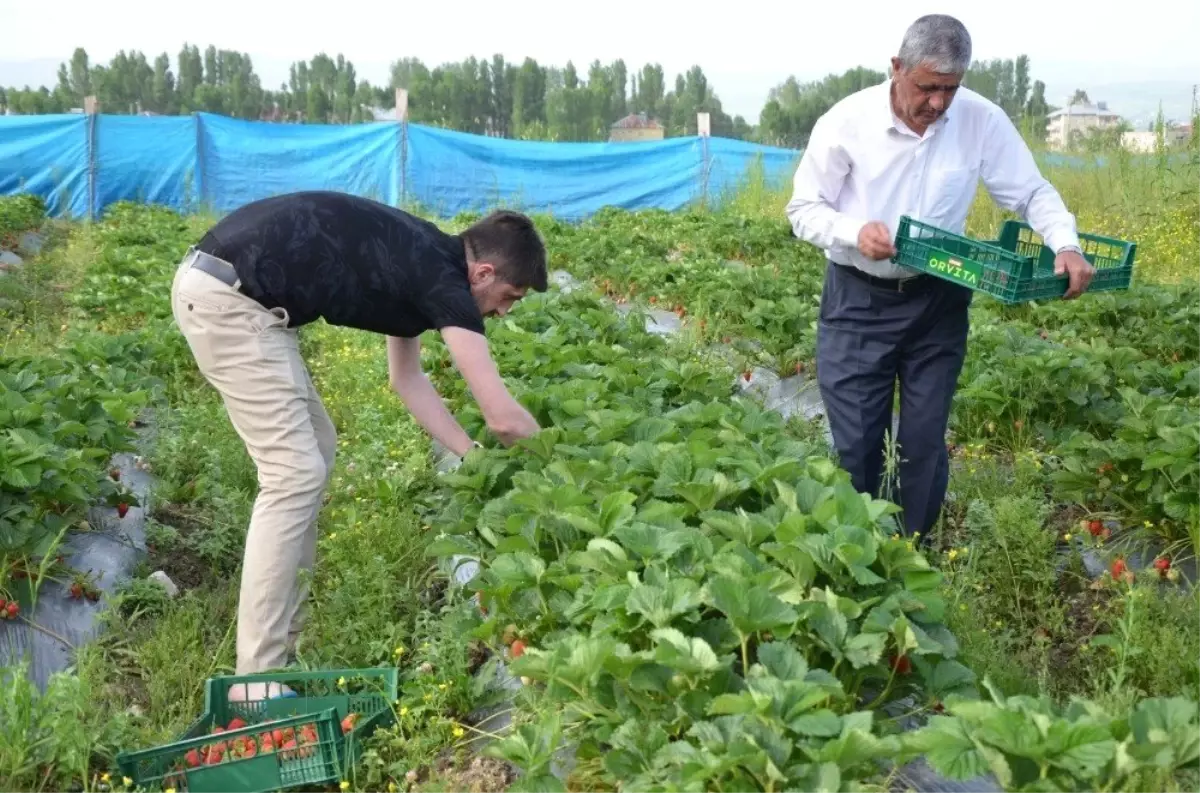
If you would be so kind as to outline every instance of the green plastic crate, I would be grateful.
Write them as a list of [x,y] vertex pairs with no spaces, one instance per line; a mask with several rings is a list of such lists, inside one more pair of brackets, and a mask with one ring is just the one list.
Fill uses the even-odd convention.
[[[372,668],[215,677],[206,682],[205,711],[176,742],[151,749],[121,753],[116,759],[121,772],[139,787],[150,790],[173,788],[180,793],[259,793],[301,787],[313,788],[340,781],[361,755],[363,739],[379,727],[393,722],[392,704],[398,697],[398,671],[394,668]],[[189,768],[186,763],[187,752],[215,742],[280,729],[295,728],[313,722],[319,739],[312,750],[286,757],[279,750],[249,758],[226,758],[222,763]],[[229,703],[227,694],[237,686],[256,682],[283,683],[297,693],[296,697]],[[237,716],[249,726],[213,737],[212,728],[226,725]],[[349,735],[342,736],[341,720],[350,713],[358,713],[360,718]]]
[[[1068,289],[1069,277],[1054,275],[1055,252],[1044,245],[1040,236],[1026,223],[1012,220],[1004,221],[998,240],[977,241],[904,216],[900,220],[895,242],[897,253],[892,262],[986,293],[1003,302],[1011,304],[1062,297]],[[1084,256],[1097,270],[1086,292],[1127,289],[1131,283],[1136,244],[1097,235],[1080,233],[1080,245]]]

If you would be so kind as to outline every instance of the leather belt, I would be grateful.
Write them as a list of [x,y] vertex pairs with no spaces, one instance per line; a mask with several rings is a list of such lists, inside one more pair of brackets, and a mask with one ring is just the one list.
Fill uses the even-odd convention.
[[192,253],[193,259],[190,267],[197,269],[218,279],[232,288],[236,289],[240,288],[240,280],[234,267],[230,263],[199,250],[193,249]]
[[833,263],[857,279],[877,287],[897,292],[904,292],[925,284],[931,279],[925,274],[919,274],[906,278],[892,279],[877,277],[863,271],[853,265],[842,265],[835,262]]

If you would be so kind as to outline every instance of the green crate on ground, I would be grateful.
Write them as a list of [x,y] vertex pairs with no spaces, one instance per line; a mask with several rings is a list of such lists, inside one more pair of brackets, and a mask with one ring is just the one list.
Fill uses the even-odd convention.
[[[1044,245],[1039,235],[1025,222],[1005,220],[998,239],[982,241],[956,234],[905,216],[900,221],[895,242],[897,253],[893,259],[895,263],[986,293],[1008,304],[1061,297],[1067,291],[1069,278],[1054,275],[1055,252]],[[1084,257],[1097,269],[1087,292],[1127,289],[1131,282],[1136,244],[1097,235],[1080,233],[1079,238]]]
[[[150,790],[175,789],[178,793],[207,791],[233,793],[257,793],[301,787],[311,788],[340,781],[362,754],[362,741],[378,727],[393,722],[392,703],[397,699],[399,680],[396,668],[369,668],[215,677],[206,682],[205,711],[176,742],[151,749],[121,753],[117,759],[121,771],[139,787]],[[215,741],[262,735],[267,731],[297,729],[306,724],[313,724],[318,740],[302,751],[257,753],[253,757],[225,758],[222,763],[189,767],[187,754]],[[297,693],[295,697],[229,702],[230,690],[253,683],[282,683]],[[237,716],[249,726],[217,736],[211,735],[213,727],[225,727]],[[340,722],[349,714],[359,714],[351,733],[343,735]]]

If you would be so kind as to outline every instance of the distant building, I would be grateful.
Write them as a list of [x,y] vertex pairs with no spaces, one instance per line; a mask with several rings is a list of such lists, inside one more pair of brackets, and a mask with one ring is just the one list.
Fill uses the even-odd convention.
[[1086,103],[1070,104],[1051,113],[1048,118],[1047,143],[1053,148],[1064,149],[1068,147],[1073,137],[1086,134],[1093,129],[1110,129],[1123,123],[1120,115],[1108,109],[1106,101],[1094,104]]
[[628,115],[611,124],[609,142],[628,142],[662,140],[665,135],[665,128],[658,122],[650,118],[644,113]]
[[[1122,146],[1130,151],[1146,153],[1155,151],[1157,146],[1157,133],[1153,131],[1130,131],[1122,134]],[[1183,125],[1169,124],[1164,131],[1164,143],[1166,147],[1171,148],[1187,142],[1193,133],[1191,124]]]

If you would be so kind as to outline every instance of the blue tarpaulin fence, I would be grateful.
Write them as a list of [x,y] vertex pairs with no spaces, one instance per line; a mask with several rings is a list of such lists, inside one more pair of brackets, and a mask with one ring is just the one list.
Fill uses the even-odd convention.
[[184,212],[202,209],[222,214],[254,200],[295,190],[330,189],[368,197],[396,206],[410,205],[440,217],[504,206],[579,221],[606,207],[677,210],[698,203],[717,204],[752,173],[760,173],[771,186],[790,180],[802,152],[727,139],[692,136],[647,142],[567,143],[519,141],[469,134],[398,121],[348,125],[298,125],[239,120],[200,112],[186,117],[94,115],[0,116],[0,196],[26,192],[42,195],[53,217],[96,218],[112,203],[125,200],[165,205]]

